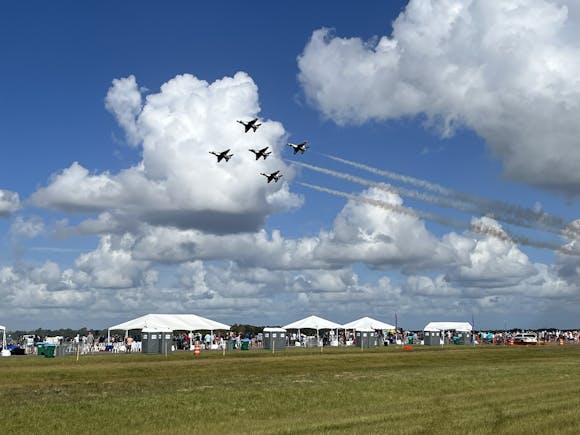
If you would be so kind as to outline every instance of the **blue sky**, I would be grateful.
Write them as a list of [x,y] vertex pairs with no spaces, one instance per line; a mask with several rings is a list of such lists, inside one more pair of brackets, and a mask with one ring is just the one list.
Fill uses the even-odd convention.
[[[0,107],[4,155],[1,164],[0,322],[10,329],[45,327],[102,327],[150,312],[192,312],[225,322],[280,325],[314,313],[344,323],[367,314],[393,324],[395,311],[404,326],[417,329],[430,321],[471,321],[482,327],[577,327],[580,273],[575,233],[562,234],[515,224],[539,209],[568,223],[578,218],[580,148],[577,144],[578,86],[578,6],[566,1],[512,2],[412,1],[357,3],[340,2],[288,2],[273,8],[270,2],[207,4],[142,2],[80,4],[76,2],[12,4],[0,6],[0,53],[2,57]],[[436,194],[331,160],[328,155],[406,175],[467,194],[451,209],[320,173],[325,169],[427,194]],[[246,148],[268,144],[275,153],[265,161],[254,162]],[[263,124],[256,133],[245,134],[234,121],[257,116]],[[374,199],[375,204],[314,190],[300,182]],[[219,165],[207,151],[233,148],[233,161]],[[267,185],[258,172],[280,169],[285,174],[280,183]],[[311,149],[295,158],[285,143],[307,140]],[[467,227],[443,225],[421,217],[429,212]],[[480,197],[501,201],[507,223],[496,205],[482,205]],[[539,241],[566,247],[568,253],[537,247]],[[461,211],[466,198],[477,202],[476,210]],[[528,243],[512,243],[506,234],[528,238]],[[317,171],[292,164],[293,159],[317,167]],[[393,204],[406,206],[405,213],[393,211]],[[469,230],[469,225],[485,226],[484,232]]]

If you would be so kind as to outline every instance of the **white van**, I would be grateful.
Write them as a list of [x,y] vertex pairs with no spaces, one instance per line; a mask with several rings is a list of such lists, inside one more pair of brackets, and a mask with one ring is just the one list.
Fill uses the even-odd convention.
[[516,334],[513,339],[514,340],[514,344],[527,345],[535,345],[538,343],[537,334],[532,332],[522,332]]

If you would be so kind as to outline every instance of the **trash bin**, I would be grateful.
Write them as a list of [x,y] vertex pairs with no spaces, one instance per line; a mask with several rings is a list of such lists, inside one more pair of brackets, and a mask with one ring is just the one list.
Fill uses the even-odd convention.
[[44,355],[45,349],[45,345],[47,345],[43,342],[38,342],[36,343],[37,351],[37,355],[39,356]]
[[44,354],[45,358],[54,358],[56,345],[52,344],[45,344],[44,347]]
[[7,348],[11,353],[11,355],[25,355],[25,349],[15,345],[10,345],[12,346],[7,346]]
[[241,350],[249,350],[249,343],[250,343],[249,339],[245,339],[241,341]]

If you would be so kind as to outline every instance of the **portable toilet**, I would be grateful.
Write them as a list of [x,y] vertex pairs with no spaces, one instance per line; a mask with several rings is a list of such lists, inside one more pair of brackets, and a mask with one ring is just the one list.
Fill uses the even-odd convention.
[[364,348],[376,347],[378,344],[378,336],[374,330],[370,329],[355,330],[356,346]]
[[166,346],[168,346],[167,342],[170,342],[167,352],[171,352],[171,343],[172,331],[165,331],[155,328],[144,328],[142,331],[142,353],[147,354],[160,354],[165,353]]
[[165,354],[173,352],[173,331],[163,331],[159,333],[161,337],[160,344],[160,352],[158,353]]
[[273,327],[268,327],[263,329],[263,348],[271,350],[282,350],[286,348],[287,344],[287,334],[286,329]]
[[441,343],[442,331],[436,330],[425,330],[424,333],[424,345],[431,346],[439,346]]

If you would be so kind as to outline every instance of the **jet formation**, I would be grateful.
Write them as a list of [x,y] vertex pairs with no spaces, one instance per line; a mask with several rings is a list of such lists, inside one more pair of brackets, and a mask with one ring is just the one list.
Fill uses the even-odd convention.
[[[237,122],[243,125],[246,133],[250,130],[256,131],[262,124],[258,122],[258,117],[246,122],[237,119]],[[263,157],[264,161],[273,151],[268,151],[269,147],[268,146],[258,150],[249,149],[255,156],[256,161]],[[229,154],[230,148],[222,152],[209,151],[209,153],[215,155],[218,163],[225,159],[226,163],[234,154]],[[298,144],[288,143],[288,146],[292,146],[295,156],[299,151],[302,155],[309,148],[306,141]],[[263,173],[259,173],[267,178],[267,183],[276,182],[283,176],[279,170],[269,174]]]

